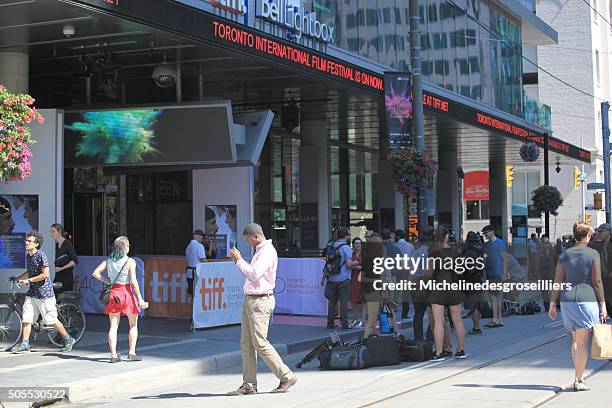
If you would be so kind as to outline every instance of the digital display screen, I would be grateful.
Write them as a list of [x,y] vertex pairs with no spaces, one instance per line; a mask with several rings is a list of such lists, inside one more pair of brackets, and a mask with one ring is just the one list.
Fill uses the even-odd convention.
[[232,121],[230,104],[208,106],[128,109],[65,113],[64,151],[65,165],[73,167],[99,165],[143,165],[195,163],[231,163],[237,160],[231,134]]

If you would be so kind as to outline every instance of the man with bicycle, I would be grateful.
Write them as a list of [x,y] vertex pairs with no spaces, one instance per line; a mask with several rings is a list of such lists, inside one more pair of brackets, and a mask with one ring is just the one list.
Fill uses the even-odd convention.
[[23,306],[22,321],[23,326],[22,335],[22,342],[11,349],[11,352],[17,354],[30,352],[29,340],[32,324],[38,320],[38,314],[42,315],[43,324],[47,326],[53,326],[64,340],[64,345],[61,352],[70,352],[76,341],[67,332],[62,324],[58,319],[55,297],[49,271],[49,263],[46,254],[39,250],[43,242],[43,236],[39,232],[33,231],[28,233],[25,242],[27,265],[27,271],[17,277],[12,277],[11,280],[16,281],[23,285],[30,284]]

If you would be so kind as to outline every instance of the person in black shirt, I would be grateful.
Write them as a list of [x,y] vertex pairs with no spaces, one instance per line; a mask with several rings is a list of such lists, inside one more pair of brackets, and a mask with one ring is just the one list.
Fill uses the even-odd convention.
[[[450,309],[450,317],[454,325],[458,344],[458,348],[455,358],[465,359],[464,344],[465,331],[461,315],[461,304],[464,300],[463,293],[459,291],[447,290],[433,290],[429,297],[434,318],[434,336],[436,349],[436,353],[431,361],[444,361],[443,348],[444,333],[445,311],[446,306]],[[432,276],[436,282],[445,282],[452,283],[458,281],[458,277],[454,270],[446,267],[450,260],[452,266],[455,255],[449,243],[449,230],[444,226],[440,224],[436,230],[433,248],[429,251],[428,258],[428,267],[427,276]]]
[[[463,274],[462,279],[475,284],[484,282],[484,268],[479,268],[477,262],[478,257],[484,261],[485,255],[485,251],[478,233],[471,231],[467,233],[466,244],[462,251],[462,257],[465,259],[471,259],[471,268],[467,268]],[[473,324],[473,329],[465,334],[468,335],[481,335],[480,322],[482,304],[484,300],[482,291],[475,290],[465,292],[466,299],[465,303],[466,309],[470,310]]]
[[74,267],[78,264],[78,259],[71,241],[67,239],[68,235],[61,224],[56,223],[51,226],[50,230],[52,239],[56,242],[55,249],[55,259],[54,263],[55,269],[55,273],[54,282],[62,282],[62,288],[58,289],[56,293],[61,293],[73,290]]

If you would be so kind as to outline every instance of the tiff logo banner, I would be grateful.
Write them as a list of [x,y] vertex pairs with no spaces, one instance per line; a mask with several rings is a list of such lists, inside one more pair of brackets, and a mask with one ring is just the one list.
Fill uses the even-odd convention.
[[247,0],[212,0],[211,4],[214,8],[218,8],[229,12],[233,14],[240,15],[246,15],[248,10],[247,5]]
[[178,303],[187,304],[187,283],[184,278],[184,274],[179,273],[157,272],[153,272],[150,281],[152,300],[153,302],[174,303]]
[[201,302],[203,311],[226,309],[228,305],[223,300],[223,296],[225,291],[224,284],[225,279],[222,277],[216,277],[212,278],[210,277],[201,279]]

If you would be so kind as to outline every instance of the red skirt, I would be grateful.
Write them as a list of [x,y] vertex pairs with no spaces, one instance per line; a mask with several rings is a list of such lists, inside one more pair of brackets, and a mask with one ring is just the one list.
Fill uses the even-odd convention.
[[[123,316],[140,314],[132,289],[131,284],[114,284],[111,289],[111,293],[108,305],[104,308],[104,314],[119,313]],[[115,303],[115,296],[120,301]]]
[[358,280],[358,276],[360,271],[353,269],[351,279],[351,287],[350,302],[353,304],[358,304],[365,303],[365,297],[362,290],[362,284]]

